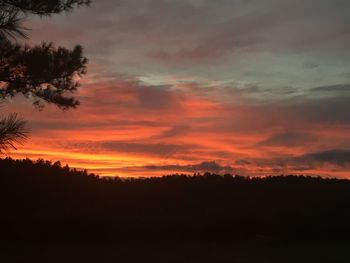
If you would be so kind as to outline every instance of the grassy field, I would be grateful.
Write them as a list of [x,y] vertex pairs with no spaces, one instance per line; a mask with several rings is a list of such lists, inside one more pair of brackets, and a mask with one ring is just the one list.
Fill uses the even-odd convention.
[[28,262],[67,263],[71,262],[78,263],[100,262],[137,263],[143,262],[160,263],[224,263],[249,263],[247,262],[268,263],[321,263],[325,262],[334,263],[342,262],[346,263],[350,262],[350,244],[328,244],[278,245],[266,245],[208,244],[142,244],[88,245],[57,245],[30,245],[26,246],[22,245],[17,246],[3,245],[1,251],[0,262]]

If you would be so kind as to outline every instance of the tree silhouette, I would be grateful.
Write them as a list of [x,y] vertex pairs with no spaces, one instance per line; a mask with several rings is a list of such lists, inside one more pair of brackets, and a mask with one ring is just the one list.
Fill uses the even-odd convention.
[[16,149],[16,144],[20,144],[27,139],[27,136],[28,132],[25,126],[25,122],[17,117],[17,114],[10,114],[10,115],[1,119],[0,120],[0,153],[2,153],[8,150],[9,148]]
[[74,108],[80,103],[77,100],[66,95],[67,92],[72,93],[79,87],[79,83],[76,77],[81,77],[85,72],[85,66],[88,60],[82,56],[82,47],[76,46],[72,51],[61,47],[56,48],[51,44],[44,43],[33,47],[25,46],[13,45],[9,43],[4,45],[0,50],[0,59],[1,63],[0,70],[0,79],[3,83],[0,93],[1,99],[5,99],[8,97],[12,97],[19,93],[23,94],[26,97],[34,99],[34,105],[41,109],[44,105],[44,102],[48,103],[52,103],[63,109]]
[[[47,102],[55,105],[62,109],[76,108],[79,104],[78,100],[74,98],[71,94],[76,91],[79,86],[79,78],[83,76],[86,72],[87,59],[83,55],[82,46],[76,46],[71,50],[61,47],[56,47],[51,43],[43,43],[39,45],[31,46],[19,44],[18,39],[27,38],[26,28],[22,25],[27,15],[48,16],[71,10],[75,7],[89,4],[91,0],[0,0],[0,101],[4,101],[8,98],[21,94],[33,101],[33,105],[41,110]],[[12,115],[2,119],[0,123],[0,149],[4,150],[11,148],[15,148],[15,143],[22,142],[26,137],[27,133],[23,121],[17,118],[17,115]]]

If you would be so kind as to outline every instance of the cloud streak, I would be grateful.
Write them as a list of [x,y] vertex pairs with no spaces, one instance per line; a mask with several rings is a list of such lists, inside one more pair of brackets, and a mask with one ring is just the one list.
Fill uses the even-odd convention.
[[198,164],[180,165],[165,165],[161,166],[153,165],[145,166],[142,168],[149,170],[155,170],[166,171],[174,172],[195,173],[203,173],[207,172],[211,173],[222,174],[228,173],[233,174],[235,170],[230,166],[223,166],[214,161],[211,161],[207,162],[202,162]]

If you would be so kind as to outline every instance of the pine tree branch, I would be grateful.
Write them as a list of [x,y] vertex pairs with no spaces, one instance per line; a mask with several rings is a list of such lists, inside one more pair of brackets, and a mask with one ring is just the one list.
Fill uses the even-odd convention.
[[18,118],[17,114],[13,113],[6,117],[2,117],[0,120],[0,153],[2,154],[10,150],[10,149],[14,149],[17,150],[17,144],[21,145],[27,140],[29,133],[28,129],[26,127],[26,122]]

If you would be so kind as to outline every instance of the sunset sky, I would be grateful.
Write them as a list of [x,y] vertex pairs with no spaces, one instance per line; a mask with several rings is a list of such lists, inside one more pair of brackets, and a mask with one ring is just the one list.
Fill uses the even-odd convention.
[[62,111],[52,105],[39,112],[29,102],[19,96],[2,106],[2,111],[15,112],[28,121],[32,136],[17,152],[13,151],[10,156],[20,158],[58,160],[73,167],[84,168],[101,175],[130,176],[154,176],[175,173],[215,172],[246,175],[305,174],[350,178],[350,1],[345,0],[114,0],[95,0],[90,7],[79,8],[69,13],[48,18],[29,17],[25,26],[31,29],[28,42],[32,44],[47,41],[69,48],[81,43],[89,60],[88,71],[76,96],[82,104],[76,110]]

